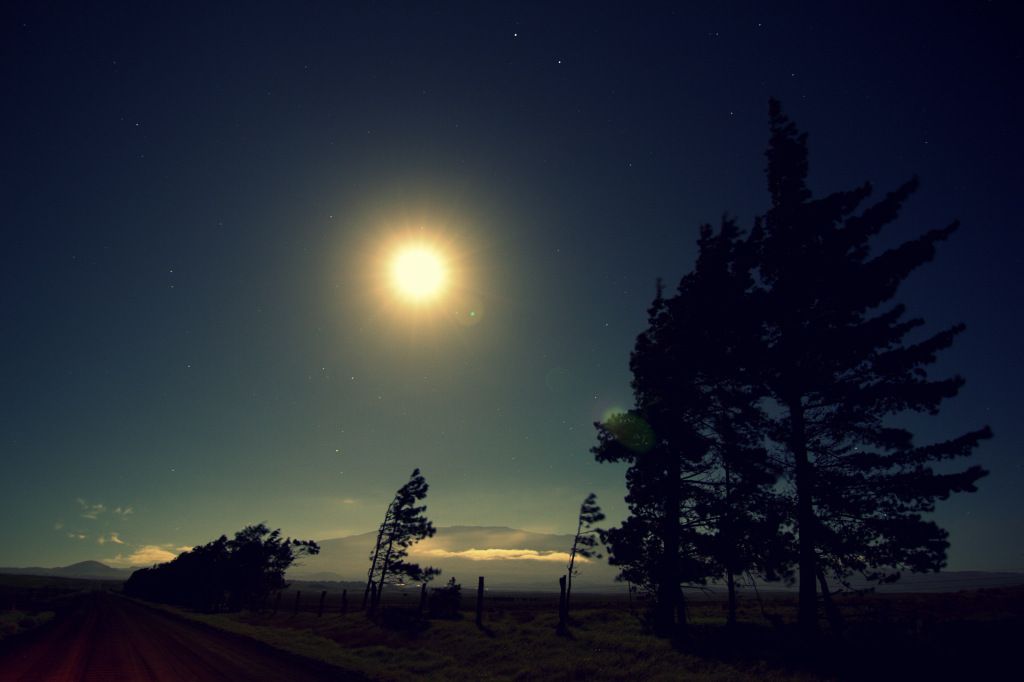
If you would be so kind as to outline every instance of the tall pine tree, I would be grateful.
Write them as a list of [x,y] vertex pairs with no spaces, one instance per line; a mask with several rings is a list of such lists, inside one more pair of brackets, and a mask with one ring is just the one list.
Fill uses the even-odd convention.
[[[620,527],[607,530],[603,538],[609,551],[610,564],[620,567],[620,577],[654,595],[653,626],[660,634],[671,634],[686,627],[686,604],[681,585],[703,582],[712,571],[702,547],[703,542],[700,498],[708,493],[706,482],[710,470],[706,446],[696,426],[699,419],[699,392],[693,388],[692,365],[656,369],[649,364],[665,354],[669,340],[664,333],[669,313],[660,289],[649,311],[650,327],[639,336],[631,359],[635,408],[596,424],[599,443],[591,450],[598,461],[629,462],[626,478],[629,515]],[[674,385],[677,390],[662,390]]]
[[730,614],[735,614],[735,577],[753,568],[771,575],[778,552],[772,550],[782,518],[771,489],[777,477],[766,455],[759,429],[764,423],[758,403],[759,322],[753,312],[756,307],[749,250],[733,220],[724,220],[718,233],[706,225],[701,229],[696,269],[681,280],[676,295],[666,299],[660,290],[649,311],[649,327],[639,336],[631,358],[635,410],[598,425],[599,443],[593,450],[599,461],[626,461],[630,515],[621,527],[606,532],[612,563],[622,568],[620,577],[643,586],[655,595],[655,625],[665,633],[685,624],[685,603],[680,585],[724,577],[729,588]]
[[924,571],[942,568],[948,543],[946,532],[924,516],[953,492],[974,491],[976,482],[987,473],[977,464],[956,471],[945,461],[969,456],[981,440],[992,436],[987,426],[938,443],[916,446],[910,431],[893,425],[893,418],[905,412],[937,413],[941,402],[956,395],[965,381],[959,376],[932,380],[926,370],[965,328],[960,324],[915,341],[908,338],[924,321],[906,316],[904,306],[892,302],[899,286],[913,270],[933,259],[936,247],[958,228],[956,222],[874,255],[870,241],[897,218],[904,201],[917,189],[916,177],[858,213],[873,188],[869,184],[815,199],[807,187],[808,160],[807,139],[771,100],[767,174],[772,206],[752,230],[751,240],[763,289],[759,314],[763,317],[765,347],[764,388],[780,408],[771,435],[783,448],[792,494],[792,522],[798,536],[799,622],[804,635],[811,639],[817,630],[816,592],[819,585],[828,605],[828,577],[843,581],[855,571],[875,580],[894,579],[900,570]]
[[[934,257],[936,245],[956,231],[955,223],[874,255],[870,243],[897,215],[918,184],[914,178],[864,210],[857,210],[873,190],[869,184],[814,200],[807,186],[807,140],[771,101],[767,176],[773,204],[745,239],[728,219],[718,233],[702,228],[697,265],[668,300],[659,291],[631,357],[635,409],[597,426],[599,439],[593,451],[599,461],[626,461],[630,515],[621,527],[606,532],[611,562],[621,567],[620,577],[644,586],[656,596],[656,623],[665,630],[685,623],[681,584],[724,576],[734,608],[734,577],[751,568],[770,577],[796,563],[800,585],[800,626],[809,639],[816,631],[819,586],[830,616],[829,579],[844,583],[854,572],[876,581],[895,580],[901,570],[937,570],[944,565],[948,534],[925,516],[953,492],[974,491],[985,470],[976,465],[958,469],[947,461],[968,456],[991,432],[987,426],[940,442],[917,446],[911,433],[893,422],[906,412],[937,413],[941,402],[958,394],[963,378],[930,379],[927,369],[964,328],[961,324],[928,336],[919,334],[924,321],[906,317],[904,306],[891,302],[908,274]],[[787,485],[774,485],[781,472]],[[774,442],[772,458],[764,449]]]
[[702,226],[698,243],[698,258],[693,272],[682,280],[678,294],[668,303],[674,334],[673,353],[684,353],[697,358],[696,388],[701,392],[703,421],[699,426],[708,446],[711,469],[708,491],[700,498],[704,507],[699,511],[706,524],[707,552],[715,565],[715,576],[726,583],[729,625],[735,625],[737,608],[737,578],[753,571],[771,580],[783,572],[788,535],[781,530],[786,516],[774,488],[780,472],[764,446],[764,428],[768,422],[762,410],[761,366],[765,359],[760,342],[760,292],[755,288],[753,251],[734,221],[725,218],[717,234],[709,225]]

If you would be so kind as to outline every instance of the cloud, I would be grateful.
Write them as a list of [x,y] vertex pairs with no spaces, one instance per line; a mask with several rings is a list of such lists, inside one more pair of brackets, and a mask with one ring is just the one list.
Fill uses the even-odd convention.
[[85,534],[75,531],[77,532],[70,532],[66,533],[67,537],[73,539],[79,540],[83,540],[87,538]]
[[119,537],[119,533],[115,532],[112,532],[105,536],[101,534],[97,539],[98,544],[102,545],[108,542],[115,544],[122,545],[127,543]]
[[96,520],[99,515],[106,511],[106,507],[102,503],[90,504],[86,502],[83,498],[77,498],[77,501],[80,507],[80,517]]
[[340,500],[342,504],[349,505],[353,505],[358,504],[357,500],[352,498],[343,498]]
[[176,548],[176,553],[157,545],[146,545],[140,547],[127,556],[119,553],[115,557],[104,559],[103,562],[113,567],[125,567],[148,566],[173,560],[181,552],[183,548]]
[[[417,554],[442,558],[461,558],[476,561],[509,560],[519,560],[566,563],[570,560],[569,553],[556,551],[541,551],[530,549],[504,549],[498,548],[480,549],[472,548],[467,550],[453,551],[442,549],[429,549],[417,551],[413,548],[412,552]],[[576,562],[587,563],[587,559],[577,555]]]
[[64,525],[63,521],[56,521],[53,526],[54,530],[59,530],[63,529]]
[[134,510],[132,506],[128,506],[122,507],[118,506],[112,510],[114,514],[124,517],[133,514]]

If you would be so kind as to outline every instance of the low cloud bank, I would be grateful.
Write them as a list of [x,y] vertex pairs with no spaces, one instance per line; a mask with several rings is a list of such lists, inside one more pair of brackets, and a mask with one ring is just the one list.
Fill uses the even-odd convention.
[[[410,552],[423,556],[428,556],[442,558],[458,558],[476,561],[511,560],[518,560],[565,563],[570,559],[569,553],[556,551],[542,551],[531,549],[509,549],[495,548],[481,549],[473,548],[465,550],[455,551],[440,549],[426,549],[418,551],[414,548]],[[587,559],[578,555],[575,560],[580,563],[587,563]]]
[[146,545],[140,547],[128,555],[119,554],[112,558],[104,559],[102,563],[119,568],[128,567],[149,566],[170,561],[177,557],[180,553],[193,549],[189,547],[176,547],[171,551],[165,547],[154,545]]

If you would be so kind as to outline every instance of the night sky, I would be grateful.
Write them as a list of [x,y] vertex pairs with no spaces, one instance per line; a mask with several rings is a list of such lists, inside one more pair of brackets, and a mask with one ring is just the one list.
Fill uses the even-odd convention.
[[[429,515],[436,525],[474,524],[570,533],[581,498],[593,489],[614,523],[625,512],[623,467],[593,461],[594,420],[631,404],[627,359],[660,275],[673,284],[693,265],[698,226],[730,213],[746,227],[769,206],[764,174],[768,99],[772,95],[810,136],[811,188],[819,195],[872,179],[879,195],[917,172],[923,185],[879,245],[891,244],[960,218],[964,227],[907,283],[898,297],[934,331],[962,320],[969,329],[937,364],[936,375],[962,373],[967,387],[935,418],[907,418],[923,442],[990,424],[996,433],[974,457],[991,472],[977,492],[941,503],[937,518],[951,533],[950,569],[1024,570],[1024,420],[1021,416],[1024,242],[1020,225],[1023,40],[1015,3],[877,3],[672,3],[664,5],[516,3],[24,3],[5,10],[0,25],[3,106],[0,379],[0,565],[57,565],[85,559],[141,564],[261,520],[301,538],[323,539],[372,530],[396,488],[419,466],[430,484]],[[410,239],[435,243],[449,260],[451,287],[432,305],[410,305],[389,289],[387,254]]]

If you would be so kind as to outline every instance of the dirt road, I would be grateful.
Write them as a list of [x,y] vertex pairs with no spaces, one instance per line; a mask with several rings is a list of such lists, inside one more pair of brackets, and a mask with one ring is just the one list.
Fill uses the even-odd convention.
[[325,680],[353,680],[362,678],[309,664],[254,642],[183,621],[108,593],[96,592],[84,598],[78,607],[31,639],[0,653],[0,681],[118,682],[123,681],[170,682],[197,681],[254,681],[321,682]]

